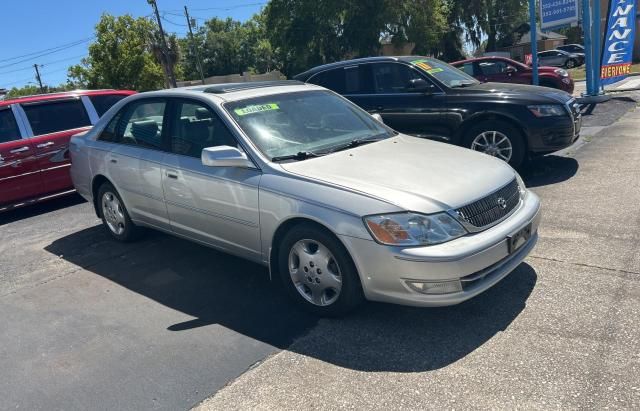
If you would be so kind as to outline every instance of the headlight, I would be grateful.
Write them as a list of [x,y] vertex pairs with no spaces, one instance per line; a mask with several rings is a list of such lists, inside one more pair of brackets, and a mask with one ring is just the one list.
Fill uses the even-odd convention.
[[569,75],[567,71],[563,69],[557,69],[556,68],[555,73],[563,77],[568,77]]
[[563,116],[568,114],[562,105],[531,105],[527,108],[537,117]]
[[410,246],[420,246],[437,244],[452,240],[466,234],[466,230],[453,218],[446,213],[442,213],[431,215],[425,215],[413,213],[399,213],[395,214],[387,214],[364,217],[364,221],[373,238],[378,242],[387,245]]

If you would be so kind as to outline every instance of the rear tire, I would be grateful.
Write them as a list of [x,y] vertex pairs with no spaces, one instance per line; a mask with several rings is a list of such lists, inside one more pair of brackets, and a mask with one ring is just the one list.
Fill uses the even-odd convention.
[[364,301],[364,297],[359,277],[354,263],[346,249],[334,235],[326,230],[310,223],[304,223],[293,227],[283,236],[277,256],[280,280],[290,298],[302,308],[316,315],[327,317],[341,317],[352,311]]
[[98,206],[103,224],[108,233],[115,239],[122,242],[130,242],[138,239],[141,233],[141,229],[132,222],[127,211],[123,201],[112,184],[104,182],[100,187],[98,191]]
[[565,64],[565,68],[570,69],[571,69],[578,66],[577,61],[573,59],[569,59]]
[[499,120],[493,121],[484,121],[472,127],[467,132],[463,141],[465,147],[499,158],[506,162],[514,168],[518,168],[522,166],[525,160],[526,148],[524,137],[520,131],[510,124]]

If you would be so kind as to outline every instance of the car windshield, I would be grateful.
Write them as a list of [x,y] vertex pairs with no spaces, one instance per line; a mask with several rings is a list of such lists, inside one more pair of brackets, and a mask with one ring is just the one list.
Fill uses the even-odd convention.
[[328,91],[315,90],[272,95],[242,100],[225,104],[224,107],[246,134],[261,151],[273,161],[284,158],[301,160],[305,158],[319,155],[365,142],[386,138],[395,135],[394,131],[381,124],[368,114],[342,98]]
[[449,87],[453,88],[460,87],[464,87],[479,84],[477,80],[460,70],[448,64],[433,58],[422,58],[411,61],[414,66],[420,70],[432,76]]

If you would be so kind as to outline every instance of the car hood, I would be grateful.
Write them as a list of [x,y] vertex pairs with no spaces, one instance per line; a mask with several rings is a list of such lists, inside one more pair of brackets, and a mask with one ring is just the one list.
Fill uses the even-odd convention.
[[432,213],[462,206],[485,196],[512,181],[515,177],[515,171],[501,160],[463,148],[446,144],[403,135],[320,157],[297,162],[281,164],[282,168],[291,173],[360,193],[395,205],[402,209],[424,213]]
[[546,87],[536,86],[523,84],[499,83],[488,82],[479,84],[463,89],[468,93],[487,94],[506,100],[515,99],[529,101],[536,100],[540,102],[555,103],[565,104],[572,99],[571,95],[563,91]]

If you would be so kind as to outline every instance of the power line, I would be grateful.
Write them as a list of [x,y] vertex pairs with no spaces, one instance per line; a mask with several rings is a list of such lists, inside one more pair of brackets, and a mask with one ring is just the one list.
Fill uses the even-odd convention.
[[[30,57],[0,66],[0,68],[4,68],[13,66],[22,63],[29,61],[33,61],[33,60],[38,58],[65,50],[80,45],[89,41],[95,37],[91,37],[86,39],[85,39],[68,44],[64,46],[59,46],[52,49],[47,49],[50,51],[45,52],[31,53],[28,55],[32,57]],[[24,57],[23,55],[19,58]],[[18,58],[16,57],[11,59]]]
[[[85,53],[84,54],[66,58],[42,63],[41,66],[47,66],[55,64],[61,62],[67,61],[84,57],[88,54]],[[26,70],[30,70],[34,67],[31,65],[27,66],[25,66],[20,68],[14,69],[8,71],[2,72],[0,72],[0,76],[1,75],[22,71]]]

